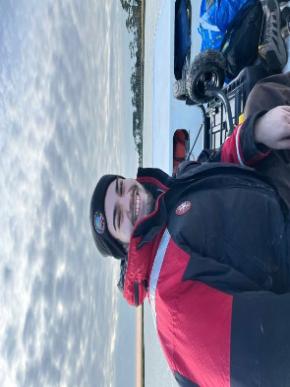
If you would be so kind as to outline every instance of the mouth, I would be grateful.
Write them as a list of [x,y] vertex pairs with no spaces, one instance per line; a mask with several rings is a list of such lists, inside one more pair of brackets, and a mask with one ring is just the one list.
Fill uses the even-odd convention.
[[139,217],[141,206],[141,200],[138,188],[136,185],[132,191],[131,208],[131,221],[133,226],[134,226]]

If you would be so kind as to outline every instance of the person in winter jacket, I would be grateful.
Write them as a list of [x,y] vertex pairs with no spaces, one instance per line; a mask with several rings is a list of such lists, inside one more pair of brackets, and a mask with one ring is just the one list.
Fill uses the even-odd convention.
[[249,386],[277,387],[290,385],[290,254],[289,250],[290,234],[289,208],[290,204],[290,77],[290,73],[265,79],[252,89],[246,109],[246,121],[235,130],[218,151],[203,151],[197,162],[187,162],[181,165],[174,178],[155,168],[139,168],[136,180],[114,175],[105,175],[99,180],[91,199],[90,220],[96,245],[103,255],[110,255],[121,259],[121,277],[119,285],[128,304],[139,305],[148,297],[154,312],[158,334],[166,359],[180,386],[220,387]]

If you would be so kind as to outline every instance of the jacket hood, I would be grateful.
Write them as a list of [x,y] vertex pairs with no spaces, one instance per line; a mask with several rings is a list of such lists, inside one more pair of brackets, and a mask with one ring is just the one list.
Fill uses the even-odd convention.
[[145,185],[152,185],[163,191],[157,198],[154,211],[139,222],[135,227],[130,241],[127,259],[126,271],[124,274],[124,282],[123,295],[129,304],[137,306],[142,304],[147,294],[148,282],[155,254],[165,228],[166,218],[166,212],[163,198],[164,194],[168,189],[167,185],[169,176],[161,170],[150,168],[139,168],[137,178],[138,182]]

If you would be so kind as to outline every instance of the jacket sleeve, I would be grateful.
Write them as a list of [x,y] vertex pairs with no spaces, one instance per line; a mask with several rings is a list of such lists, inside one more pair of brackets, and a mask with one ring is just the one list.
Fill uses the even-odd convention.
[[267,147],[262,144],[255,143],[254,132],[255,121],[265,113],[265,110],[258,113],[247,118],[243,124],[238,125],[230,136],[225,141],[219,150],[204,150],[200,155],[198,160],[202,162],[204,161],[215,162],[219,161],[224,162],[228,162],[242,165],[253,166],[258,162],[265,158],[269,155],[270,151]]
[[[223,381],[215,382],[217,378],[214,374],[212,366],[206,370],[206,376],[212,375],[211,379],[206,378],[201,385],[229,387],[242,386],[252,387],[261,386],[265,387],[280,386],[290,386],[290,293],[279,294],[259,289],[248,280],[242,281],[231,281],[232,277],[237,277],[236,269],[227,270],[225,266],[214,262],[215,267],[207,267],[199,277],[195,274],[196,266],[188,267],[183,277],[184,283],[192,283],[192,293],[190,298],[191,308],[188,317],[191,321],[183,324],[193,327],[197,315],[204,318],[198,322],[208,334],[204,337],[195,333],[193,342],[199,337],[199,345],[202,349],[207,347],[208,352],[203,354],[202,359],[214,359],[215,364],[219,364],[215,371],[224,375]],[[224,356],[228,359],[226,367],[220,367],[221,362],[220,357]],[[199,299],[195,300],[197,284],[202,291],[199,295]],[[210,367],[210,362],[204,361],[203,366]],[[193,308],[200,302],[198,310]],[[209,347],[214,341],[216,347]],[[201,379],[197,379],[198,384]]]
[[237,281],[232,279],[240,275],[234,268],[229,268],[212,260],[211,266],[203,255],[197,263],[197,256],[193,257],[170,238],[162,264],[162,274],[159,278],[154,304],[157,330],[167,361],[181,387],[236,387],[240,386],[255,387],[290,386],[290,293],[278,294],[257,286],[250,280]]

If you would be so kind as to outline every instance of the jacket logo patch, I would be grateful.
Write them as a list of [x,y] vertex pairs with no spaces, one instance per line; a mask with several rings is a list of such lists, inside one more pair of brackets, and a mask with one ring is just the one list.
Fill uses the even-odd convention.
[[192,206],[190,201],[185,201],[182,203],[177,207],[175,212],[177,216],[183,215],[191,209],[191,205]]

